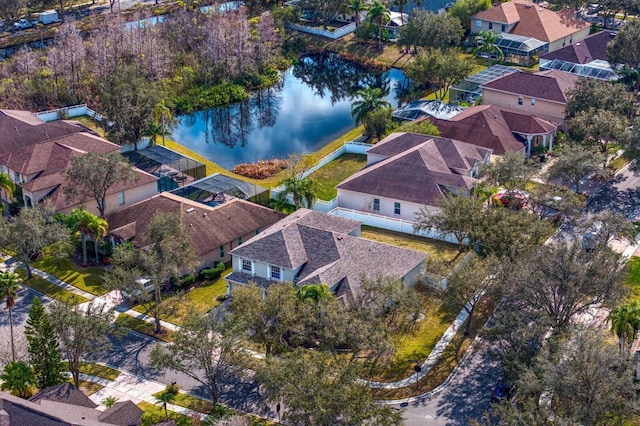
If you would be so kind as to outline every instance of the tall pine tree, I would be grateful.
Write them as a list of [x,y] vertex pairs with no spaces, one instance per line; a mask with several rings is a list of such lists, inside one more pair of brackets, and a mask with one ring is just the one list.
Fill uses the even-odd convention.
[[64,382],[65,378],[62,374],[61,357],[57,341],[51,325],[49,316],[39,298],[35,297],[29,312],[29,317],[25,329],[25,333],[29,343],[28,347],[29,359],[35,373],[36,385],[40,389],[59,384]]

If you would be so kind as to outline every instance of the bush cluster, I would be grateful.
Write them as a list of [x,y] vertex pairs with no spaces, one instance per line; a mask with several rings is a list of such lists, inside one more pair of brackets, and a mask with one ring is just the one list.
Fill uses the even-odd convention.
[[270,177],[287,168],[289,164],[287,160],[272,159],[270,160],[261,160],[256,163],[246,164],[239,164],[232,169],[232,172],[247,177],[257,179],[264,179]]
[[246,90],[241,86],[230,83],[224,83],[210,87],[196,86],[184,93],[177,96],[173,99],[174,104],[178,113],[188,113],[199,110],[205,110],[213,107],[225,105],[246,100],[249,96]]
[[216,267],[206,269],[202,269],[200,272],[200,277],[201,277],[207,280],[213,280],[218,278],[224,272],[225,268],[225,267],[224,263],[220,262],[215,266]]

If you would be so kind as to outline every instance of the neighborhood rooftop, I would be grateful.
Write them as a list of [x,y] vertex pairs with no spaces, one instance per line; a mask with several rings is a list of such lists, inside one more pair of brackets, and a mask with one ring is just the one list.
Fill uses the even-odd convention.
[[532,73],[527,73],[521,72],[505,75],[483,85],[483,89],[488,89],[510,93],[514,93],[535,98],[547,100],[560,103],[566,103],[567,97],[567,92],[574,87],[580,77],[576,75],[556,70],[549,70]]

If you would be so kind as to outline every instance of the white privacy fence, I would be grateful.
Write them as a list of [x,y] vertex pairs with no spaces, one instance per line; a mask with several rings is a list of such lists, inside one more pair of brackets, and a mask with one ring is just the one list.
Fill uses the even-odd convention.
[[336,29],[332,31],[326,30],[319,28],[291,23],[288,24],[289,28],[299,31],[311,34],[318,35],[332,39],[337,39],[355,31],[356,27],[355,23],[351,23]]
[[[314,172],[321,168],[342,155],[347,153],[360,154],[365,154],[374,145],[360,142],[345,142],[344,145],[323,158],[316,164],[304,172],[298,175],[301,178],[306,178]],[[311,209],[323,212],[328,212],[337,207],[337,198],[327,202],[318,199]],[[276,199],[283,193],[286,191],[282,185],[275,188],[271,188],[271,198]],[[290,194],[287,194],[287,199],[290,204],[293,204],[293,200]]]
[[77,117],[84,116],[88,116],[93,118],[98,121],[103,121],[105,117],[91,109],[86,104],[78,105],[55,109],[36,113],[35,115],[42,120],[46,122]]
[[338,207],[329,212],[330,214],[359,221],[366,225],[374,227],[408,234],[412,234],[456,244],[458,243],[457,238],[451,233],[443,235],[435,229],[424,230],[415,233],[413,227],[415,222],[397,218],[393,218],[366,212]]

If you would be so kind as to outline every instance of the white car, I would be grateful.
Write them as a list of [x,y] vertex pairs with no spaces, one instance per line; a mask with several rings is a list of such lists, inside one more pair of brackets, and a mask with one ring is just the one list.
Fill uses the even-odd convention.
[[[136,283],[140,286],[144,286],[143,287],[145,294],[151,294],[154,290],[154,286],[150,279],[141,277],[141,278],[136,279]],[[137,289],[132,292],[132,294],[128,293],[129,292],[121,291],[122,297],[127,301],[134,303],[138,301],[138,299],[142,293],[142,289]]]
[[25,29],[30,28],[36,27],[38,23],[37,21],[30,21],[26,19],[20,19],[20,20],[14,23],[14,29],[17,30]]

